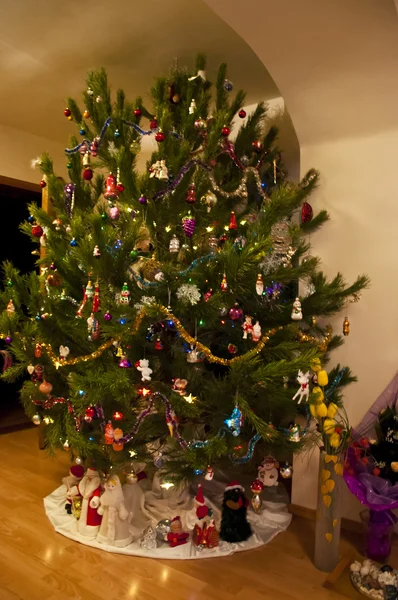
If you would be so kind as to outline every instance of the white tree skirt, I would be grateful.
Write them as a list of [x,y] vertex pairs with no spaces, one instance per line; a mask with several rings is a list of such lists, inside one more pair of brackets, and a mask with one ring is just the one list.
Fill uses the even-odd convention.
[[[148,551],[141,548],[139,542],[143,530],[150,524],[155,527],[160,519],[171,518],[179,514],[185,531],[192,531],[195,520],[193,496],[187,489],[180,493],[159,491],[154,480],[151,490],[147,488],[152,485],[147,481],[142,484],[125,485],[124,490],[127,508],[132,514],[130,529],[134,540],[131,544],[123,548],[118,548],[97,542],[95,539],[86,538],[78,533],[76,520],[72,515],[68,515],[64,509],[66,488],[62,485],[44,499],[45,511],[56,532],[83,544],[109,552],[130,555],[169,559],[201,559],[228,555],[241,551],[259,547],[271,541],[277,534],[286,530],[292,520],[285,503],[268,501],[264,501],[261,513],[255,514],[249,506],[248,517],[254,533],[245,543],[229,543],[221,540],[218,548],[200,550],[190,542],[171,549],[167,542],[158,541],[158,548]],[[222,486],[216,492],[211,501],[204,484],[204,490],[208,505],[212,507],[216,522],[219,527]]]

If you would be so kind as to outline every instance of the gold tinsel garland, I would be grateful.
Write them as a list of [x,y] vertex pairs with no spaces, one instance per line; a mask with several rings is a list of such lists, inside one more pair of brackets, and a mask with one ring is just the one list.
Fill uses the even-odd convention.
[[[170,309],[161,306],[159,311],[162,316],[173,322],[174,325],[185,342],[193,346],[205,355],[206,359],[210,362],[226,366],[231,365],[241,360],[250,358],[261,352],[264,347],[268,342],[270,338],[283,328],[283,326],[276,328],[269,329],[262,337],[258,343],[250,350],[244,354],[230,359],[226,359],[215,356],[208,347],[198,341],[188,333],[178,318],[174,316]],[[43,342],[37,342],[46,352],[51,361],[57,369],[62,367],[74,365],[81,362],[87,362],[99,357],[106,350],[116,343],[120,341],[121,335],[105,342],[90,354],[68,359],[61,360],[53,351],[51,344]],[[332,328],[328,325],[327,334],[321,342],[313,336],[303,333],[300,329],[296,330],[300,341],[307,342],[316,343],[321,352],[326,352],[328,346],[332,338]],[[131,335],[136,335],[147,310],[143,307],[137,316],[130,331]],[[8,336],[4,334],[0,334],[0,339],[4,339]]]

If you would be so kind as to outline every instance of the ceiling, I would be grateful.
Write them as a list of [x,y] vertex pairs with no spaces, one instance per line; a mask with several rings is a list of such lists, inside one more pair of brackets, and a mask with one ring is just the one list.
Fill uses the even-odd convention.
[[219,62],[226,61],[229,66],[229,76],[236,88],[241,87],[247,91],[248,103],[279,96],[277,87],[261,62],[246,43],[218,16],[200,0],[149,0],[142,2],[127,0],[73,2],[73,0],[14,0],[3,4],[0,26],[0,63],[2,78],[0,93],[0,123],[57,141],[64,143],[72,132],[71,124],[63,117],[64,97],[71,96],[77,99],[84,88],[84,75],[89,68],[104,66],[108,71],[112,88],[123,87],[131,99],[139,94],[145,98],[154,76],[167,73],[169,67],[177,58],[180,65],[191,66],[197,52],[205,51],[208,57],[208,78],[213,79]]

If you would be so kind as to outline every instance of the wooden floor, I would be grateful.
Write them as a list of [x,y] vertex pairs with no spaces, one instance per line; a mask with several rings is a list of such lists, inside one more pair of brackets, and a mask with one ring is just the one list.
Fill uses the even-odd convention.
[[[314,569],[311,560],[313,549],[313,523],[296,517],[287,531],[262,548],[216,559],[177,561],[157,560],[110,554],[78,544],[54,532],[44,513],[42,498],[56,488],[67,471],[68,458],[66,453],[61,453],[54,459],[48,458],[45,452],[38,449],[36,428],[0,436],[1,481],[0,512],[0,600],[92,600],[96,599],[177,600],[310,600],[343,599],[340,595],[321,587],[326,575]],[[352,540],[342,539],[342,552],[346,551],[352,544]]]

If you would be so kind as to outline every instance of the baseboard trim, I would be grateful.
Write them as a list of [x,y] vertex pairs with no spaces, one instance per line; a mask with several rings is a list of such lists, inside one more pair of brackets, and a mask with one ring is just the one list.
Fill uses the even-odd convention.
[[[290,513],[292,514],[308,520],[315,521],[316,519],[316,510],[294,504],[289,504],[288,508]],[[356,533],[363,533],[362,523],[352,520],[353,519],[341,518],[341,526],[344,530]]]

